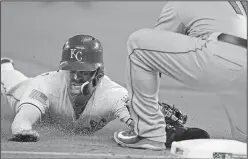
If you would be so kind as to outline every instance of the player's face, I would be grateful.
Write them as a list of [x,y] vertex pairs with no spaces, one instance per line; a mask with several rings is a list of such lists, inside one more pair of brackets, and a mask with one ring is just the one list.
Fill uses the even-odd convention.
[[80,94],[81,92],[81,88],[82,84],[83,84],[88,81],[91,80],[92,76],[94,75],[95,71],[75,71],[72,70],[69,72],[70,76],[70,86],[72,93],[76,94]]
[[94,73],[94,71],[75,71],[71,70],[70,72],[70,76],[71,82],[74,82],[78,84],[82,84],[85,83],[85,82],[90,80]]

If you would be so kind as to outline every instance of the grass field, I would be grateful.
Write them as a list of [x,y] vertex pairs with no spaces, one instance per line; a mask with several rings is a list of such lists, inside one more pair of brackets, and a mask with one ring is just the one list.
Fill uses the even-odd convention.
[[[56,2],[2,2],[1,15],[2,20],[1,27],[2,31],[1,38],[1,56],[8,56],[14,60],[16,68],[28,76],[33,76],[48,71],[57,69],[60,59],[61,49],[64,42],[71,36],[78,34],[89,34],[98,38],[102,41],[104,48],[104,57],[106,70],[106,74],[111,78],[122,85],[125,85],[124,74],[125,68],[126,46],[126,41],[130,33],[135,30],[146,27],[153,27],[162,8],[164,2],[123,2],[118,2]],[[168,150],[164,152],[158,152],[139,150],[135,150],[118,147],[112,138],[114,131],[124,128],[118,121],[114,121],[93,136],[75,136],[60,132],[52,127],[37,127],[38,132],[40,133],[41,139],[38,143],[17,143],[6,141],[10,136],[10,127],[13,117],[12,113],[1,96],[1,144],[2,158],[42,158],[49,157],[74,158],[78,157],[95,158],[122,158],[126,157],[137,158],[173,157]],[[178,83],[163,76],[161,84],[160,100],[174,104],[180,109],[188,114],[189,118],[186,126],[199,127],[208,131],[213,138],[230,138],[230,130],[226,116],[218,98],[213,94],[202,93],[190,90]]]

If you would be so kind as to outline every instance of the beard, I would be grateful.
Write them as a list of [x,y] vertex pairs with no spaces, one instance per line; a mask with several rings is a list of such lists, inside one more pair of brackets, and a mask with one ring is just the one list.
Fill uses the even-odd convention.
[[75,95],[82,95],[83,92],[81,90],[82,85],[86,82],[88,82],[81,79],[79,80],[71,80],[70,83],[70,92]]
[[81,95],[81,85],[79,86],[71,85],[70,88],[70,93],[74,95]]
[[81,88],[82,84],[77,83],[73,82],[71,82],[68,88],[71,95],[74,96],[78,96],[82,95]]
[[[81,96],[81,95],[86,96],[87,96],[92,93],[94,88],[93,88],[94,86],[92,85],[92,81],[88,82],[87,80],[87,83],[79,84],[75,83],[71,83],[70,88],[70,90],[71,94]],[[83,85],[83,89],[82,87]]]

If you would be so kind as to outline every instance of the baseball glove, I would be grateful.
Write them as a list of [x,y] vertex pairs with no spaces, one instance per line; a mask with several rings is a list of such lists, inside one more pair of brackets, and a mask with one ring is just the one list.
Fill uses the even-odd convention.
[[189,127],[177,126],[179,127],[174,127],[168,124],[166,126],[166,144],[165,144],[167,148],[171,148],[172,143],[175,141],[180,141],[196,139],[209,139],[210,137],[209,133],[206,131],[200,128]]
[[161,102],[159,102],[160,107],[162,112],[163,113],[165,118],[166,124],[168,124],[172,126],[183,126],[187,121],[187,115],[184,114],[178,109],[173,105],[174,106],[171,106],[168,104]]
[[165,103],[159,102],[159,104],[163,113],[165,117],[166,125],[166,133],[167,139],[166,144],[165,144],[167,148],[170,148],[172,144],[173,141],[180,141],[194,139],[206,139],[210,138],[210,136],[207,131],[204,130],[200,128],[188,127],[184,127],[184,125],[187,121],[187,115],[184,114],[176,108],[175,108],[174,104],[173,106],[171,106]]
[[22,142],[37,142],[39,139],[39,135],[36,131],[32,130],[24,130],[19,133],[14,135],[13,136],[13,137],[9,139],[9,141]]

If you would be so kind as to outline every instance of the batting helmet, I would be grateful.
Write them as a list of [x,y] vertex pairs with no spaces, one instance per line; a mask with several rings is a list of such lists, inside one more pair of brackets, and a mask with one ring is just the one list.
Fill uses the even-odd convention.
[[62,51],[62,58],[59,67],[59,69],[64,70],[71,70],[90,71],[94,71],[98,69],[98,68],[103,69],[104,65],[103,60],[103,49],[101,44],[99,40],[89,35],[77,35],[68,39],[64,45]]

